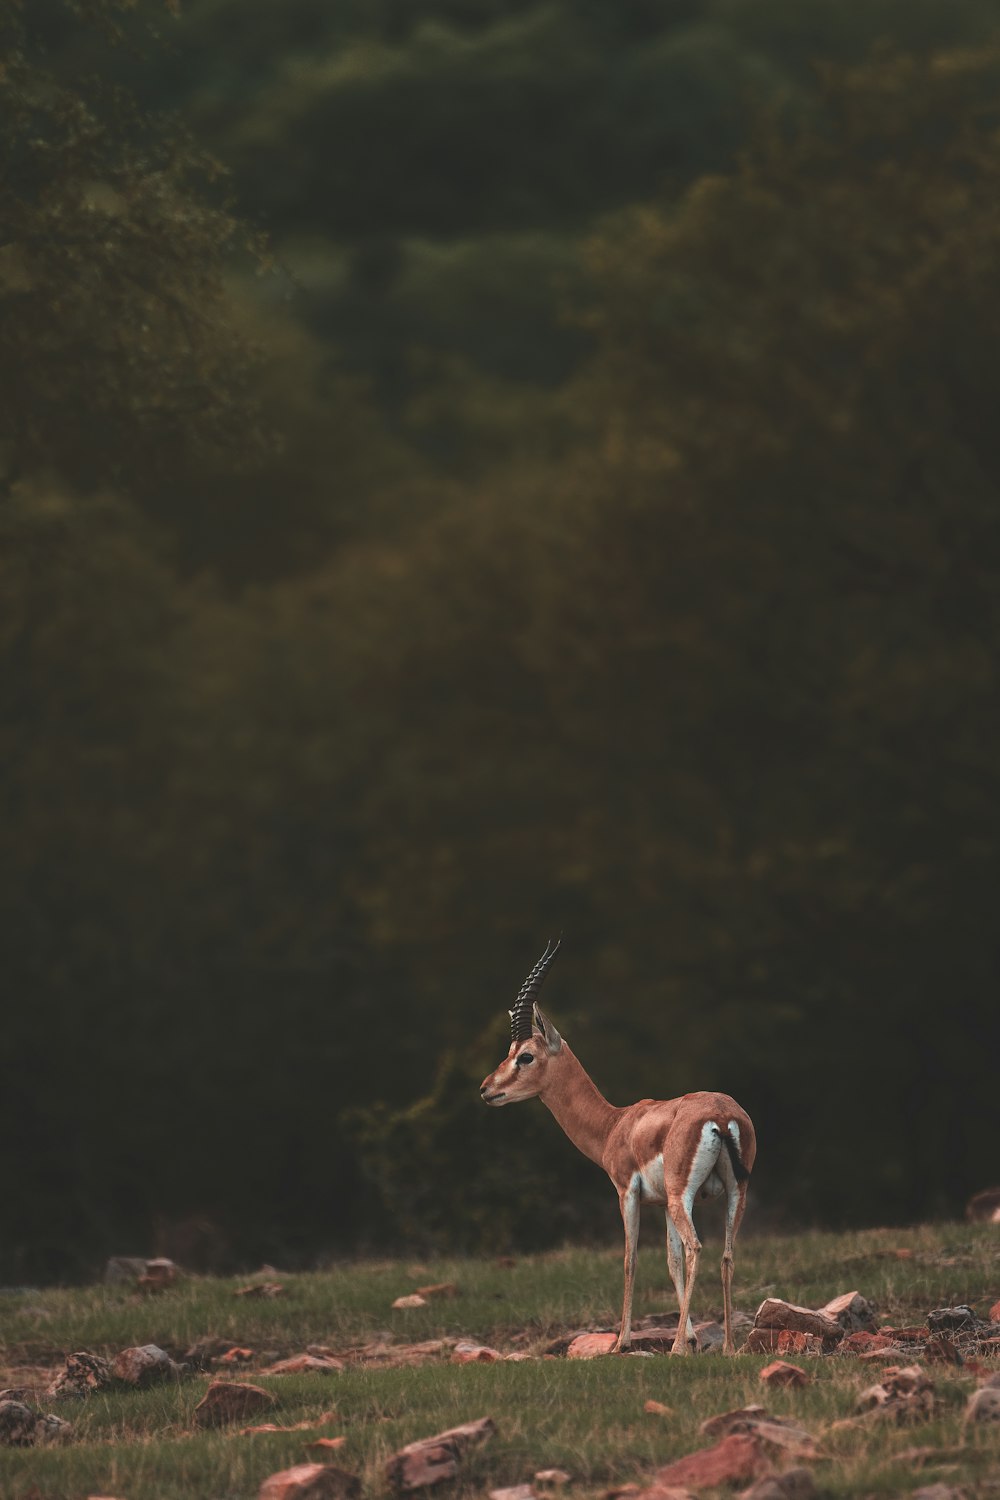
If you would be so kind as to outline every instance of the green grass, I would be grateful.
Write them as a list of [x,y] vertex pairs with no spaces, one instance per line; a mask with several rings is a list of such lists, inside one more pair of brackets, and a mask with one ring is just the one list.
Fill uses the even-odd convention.
[[[975,1490],[1000,1463],[1000,1430],[964,1430],[961,1414],[976,1377],[958,1368],[930,1366],[940,1403],[934,1420],[917,1428],[823,1431],[852,1412],[859,1391],[877,1380],[880,1367],[845,1357],[799,1359],[815,1378],[804,1391],[763,1392],[758,1376],[764,1357],[700,1355],[688,1360],[637,1357],[583,1362],[552,1360],[461,1366],[438,1361],[410,1369],[348,1368],[343,1374],[273,1377],[240,1370],[278,1394],[280,1406],[261,1420],[316,1422],[317,1430],[241,1436],[235,1431],[201,1433],[190,1416],[209,1377],[196,1375],[146,1392],[99,1394],[83,1402],[42,1405],[73,1420],[76,1440],[64,1448],[0,1451],[1,1500],[81,1500],[93,1493],[133,1500],[252,1500],[267,1474],[306,1459],[305,1444],[316,1436],[347,1435],[336,1462],[362,1475],[368,1500],[384,1500],[383,1461],[403,1443],[477,1416],[492,1415],[499,1434],[469,1458],[453,1495],[468,1496],[528,1479],[537,1468],[559,1466],[573,1474],[573,1495],[598,1495],[611,1484],[649,1481],[653,1468],[705,1444],[697,1426],[714,1413],[757,1400],[804,1423],[829,1457],[816,1466],[828,1494],[900,1494],[941,1477]],[[31,1292],[0,1299],[0,1383],[20,1383],[79,1348],[109,1354],[129,1344],[155,1342],[178,1353],[206,1334],[229,1338],[276,1357],[319,1343],[339,1350],[386,1334],[398,1342],[454,1336],[537,1352],[568,1328],[613,1325],[620,1309],[620,1253],[616,1251],[570,1250],[520,1260],[509,1269],[488,1260],[362,1263],[282,1278],[288,1294],[271,1302],[236,1298],[237,1280],[190,1278],[153,1299],[102,1287]],[[982,1314],[1000,1297],[1000,1236],[995,1228],[950,1225],[899,1231],[747,1238],[737,1248],[736,1304],[750,1314],[767,1294],[815,1306],[841,1291],[859,1289],[893,1323],[915,1322],[931,1307],[967,1300]],[[652,1238],[641,1249],[636,1315],[673,1308],[660,1243]],[[717,1243],[708,1239],[695,1301],[700,1317],[720,1313]],[[462,1295],[405,1312],[391,1311],[391,1300],[423,1282],[456,1281]],[[962,1450],[957,1470],[918,1470],[893,1456],[917,1445]],[[673,1408],[670,1418],[644,1414],[649,1397]],[[896,1247],[913,1251],[909,1260],[894,1257]]]

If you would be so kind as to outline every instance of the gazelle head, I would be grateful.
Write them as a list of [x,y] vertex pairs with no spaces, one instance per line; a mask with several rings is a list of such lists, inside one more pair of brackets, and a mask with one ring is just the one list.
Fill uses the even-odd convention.
[[481,1096],[487,1104],[498,1106],[530,1098],[542,1092],[551,1059],[559,1053],[563,1044],[560,1036],[535,1003],[535,998],[547,971],[561,946],[558,940],[554,945],[548,944],[541,958],[528,975],[510,1012],[512,1040],[507,1057],[484,1081],[481,1087]]

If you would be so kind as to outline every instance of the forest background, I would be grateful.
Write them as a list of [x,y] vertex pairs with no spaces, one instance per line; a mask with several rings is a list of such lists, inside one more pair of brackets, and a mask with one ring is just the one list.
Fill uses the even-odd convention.
[[86,1275],[107,1254],[161,1250],[210,1269],[266,1257],[289,1264],[375,1247],[471,1249],[617,1234],[614,1197],[539,1106],[492,1114],[478,1101],[478,1081],[507,1049],[507,1007],[550,934],[565,940],[544,997],[553,1018],[613,1102],[710,1086],[734,1092],[758,1125],[757,1221],[859,1225],[949,1214],[1000,1175],[996,1130],[1000,856],[1000,422],[1000,3],[976,0],[192,0],[185,7],[1,0],[0,600],[4,1007],[0,1116],[6,1278]]

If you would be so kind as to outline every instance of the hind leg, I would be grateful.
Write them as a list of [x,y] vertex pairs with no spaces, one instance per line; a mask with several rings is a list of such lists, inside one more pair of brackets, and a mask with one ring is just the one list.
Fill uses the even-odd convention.
[[701,1247],[688,1207],[683,1198],[671,1194],[668,1200],[668,1210],[670,1218],[683,1248],[684,1266],[684,1283],[677,1334],[671,1352],[676,1355],[687,1355],[690,1351],[687,1335],[687,1331],[691,1326],[690,1310],[693,1291],[696,1278]]
[[727,1182],[727,1201],[725,1242],[721,1268],[724,1304],[724,1354],[731,1355],[736,1353],[732,1330],[732,1301],[731,1290],[734,1268],[733,1248],[736,1234],[745,1209],[746,1195],[746,1183],[737,1185],[734,1178],[730,1186]]
[[[679,1310],[684,1303],[685,1275],[683,1245],[680,1237],[668,1213],[665,1213],[668,1270],[675,1289]],[[687,1343],[692,1346],[695,1342],[692,1322],[689,1317],[684,1332]],[[679,1322],[678,1332],[682,1326]]]

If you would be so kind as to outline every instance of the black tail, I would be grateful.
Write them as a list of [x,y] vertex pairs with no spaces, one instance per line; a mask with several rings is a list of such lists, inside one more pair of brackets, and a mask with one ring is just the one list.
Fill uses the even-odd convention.
[[749,1170],[744,1166],[735,1143],[728,1130],[723,1130],[715,1125],[716,1132],[728,1151],[734,1175],[738,1184],[748,1180],[750,1176]]

